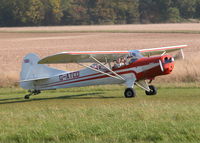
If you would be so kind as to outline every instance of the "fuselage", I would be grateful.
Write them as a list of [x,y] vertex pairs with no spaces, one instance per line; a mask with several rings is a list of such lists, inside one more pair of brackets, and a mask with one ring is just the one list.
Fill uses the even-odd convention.
[[[136,81],[149,79],[153,79],[157,76],[169,74],[171,73],[174,67],[174,62],[172,57],[168,55],[163,55],[165,56],[148,57],[144,57],[139,59],[134,62],[120,67],[121,68],[112,69],[113,71],[125,79],[126,80],[121,80],[111,77],[110,76],[88,68],[83,69],[79,71],[69,72],[63,73],[50,78],[51,79],[35,81],[38,84],[34,84],[33,83],[32,88],[38,90],[46,90],[62,88],[80,87],[94,85],[116,84],[122,84],[129,80],[133,79],[134,77]],[[113,76],[115,76],[116,75],[105,68],[100,66],[99,70],[105,73],[107,73]],[[161,63],[158,62],[161,61]]]

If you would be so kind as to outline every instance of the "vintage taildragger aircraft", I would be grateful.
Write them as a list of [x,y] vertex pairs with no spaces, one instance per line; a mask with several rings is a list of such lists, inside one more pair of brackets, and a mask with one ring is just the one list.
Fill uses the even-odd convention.
[[[174,59],[180,57],[184,58],[183,49],[188,45],[180,45],[178,46],[163,47],[161,48],[145,49],[125,51],[98,51],[68,52],[64,52],[60,53],[41,59],[35,54],[29,54],[25,56],[22,65],[22,70],[20,76],[20,86],[30,92],[28,95],[25,95],[25,99],[29,99],[30,95],[36,95],[40,93],[45,90],[52,90],[61,88],[80,87],[94,85],[117,84],[124,84],[127,88],[125,89],[124,96],[127,98],[135,97],[136,93],[134,89],[134,85],[138,86],[145,90],[146,95],[157,95],[157,89],[153,85],[149,85],[156,76],[166,75],[171,73],[174,67]],[[55,69],[42,64],[58,64],[60,63],[76,63],[86,68],[81,70],[72,72]],[[178,51],[174,56],[168,55],[168,53]],[[86,65],[86,63],[94,63],[89,66]]]

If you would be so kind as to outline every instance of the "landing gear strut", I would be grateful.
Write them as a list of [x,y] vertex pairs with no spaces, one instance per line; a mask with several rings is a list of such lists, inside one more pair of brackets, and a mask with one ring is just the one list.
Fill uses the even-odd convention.
[[124,96],[127,98],[132,98],[136,96],[136,93],[134,89],[132,88],[127,88],[124,93]]
[[28,92],[30,93],[26,95],[25,94],[24,99],[29,99],[31,97],[29,96],[36,95],[37,95],[41,93],[41,91],[39,90],[29,90]]
[[151,96],[152,95],[156,95],[157,93],[157,88],[155,86],[151,85],[149,85],[150,91],[145,91],[146,95]]

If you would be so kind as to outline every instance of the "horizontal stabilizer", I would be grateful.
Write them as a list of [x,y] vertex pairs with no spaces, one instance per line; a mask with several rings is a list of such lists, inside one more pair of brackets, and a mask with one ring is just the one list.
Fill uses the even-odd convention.
[[43,78],[38,78],[25,80],[21,80],[20,82],[27,82],[34,81],[43,80],[47,80],[51,78],[49,77],[45,77]]

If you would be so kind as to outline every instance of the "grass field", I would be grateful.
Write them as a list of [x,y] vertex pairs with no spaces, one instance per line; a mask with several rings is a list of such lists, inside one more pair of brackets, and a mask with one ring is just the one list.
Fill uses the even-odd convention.
[[179,142],[183,143],[194,142],[199,142],[200,138],[200,89],[196,87],[192,84],[177,88],[172,85],[159,87],[159,95],[150,97],[144,95],[144,91],[137,88],[137,97],[133,99],[125,99],[123,96],[124,87],[120,86],[101,86],[84,88],[68,89],[56,91],[49,91],[37,96],[32,97],[31,100],[24,100],[23,95],[25,94],[24,90],[16,88],[0,89],[0,142],[22,143],[43,142],[122,142],[135,142],[139,143],[152,142],[154,143],[159,142]]

